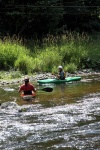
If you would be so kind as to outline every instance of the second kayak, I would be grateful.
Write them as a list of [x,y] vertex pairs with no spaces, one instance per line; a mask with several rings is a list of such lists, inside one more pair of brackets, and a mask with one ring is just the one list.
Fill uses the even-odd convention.
[[40,84],[51,83],[57,83],[55,84],[60,83],[62,83],[74,81],[80,81],[81,79],[81,77],[68,77],[66,78],[64,79],[66,80],[53,79],[48,79],[38,80],[36,81]]

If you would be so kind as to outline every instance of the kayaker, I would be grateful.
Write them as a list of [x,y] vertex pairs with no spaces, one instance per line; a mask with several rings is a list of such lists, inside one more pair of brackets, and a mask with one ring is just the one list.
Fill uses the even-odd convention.
[[63,67],[62,66],[58,66],[58,72],[59,70],[57,77],[57,79],[64,80],[65,80],[65,72],[63,71]]
[[32,93],[36,92],[36,91],[35,87],[31,84],[29,82],[29,78],[27,77],[25,77],[24,80],[25,83],[24,84],[20,86],[19,91],[19,93],[23,92],[24,95],[32,95]]

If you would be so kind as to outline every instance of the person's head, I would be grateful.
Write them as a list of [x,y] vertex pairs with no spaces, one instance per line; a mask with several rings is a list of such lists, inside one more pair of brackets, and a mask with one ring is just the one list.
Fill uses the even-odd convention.
[[25,77],[24,80],[26,84],[29,83],[29,77]]
[[62,66],[58,66],[58,70],[60,71],[64,68]]

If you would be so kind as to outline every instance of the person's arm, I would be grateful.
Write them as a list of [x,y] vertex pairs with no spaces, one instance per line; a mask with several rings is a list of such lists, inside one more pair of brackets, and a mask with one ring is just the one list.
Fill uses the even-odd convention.
[[36,92],[36,88],[35,87],[33,91]]
[[21,90],[19,88],[18,92],[21,93]]
[[61,75],[60,76],[60,71],[56,77],[56,79],[60,79]]
[[36,92],[36,88],[32,85],[32,91],[35,92]]
[[18,92],[21,93],[22,91],[22,86],[20,86]]

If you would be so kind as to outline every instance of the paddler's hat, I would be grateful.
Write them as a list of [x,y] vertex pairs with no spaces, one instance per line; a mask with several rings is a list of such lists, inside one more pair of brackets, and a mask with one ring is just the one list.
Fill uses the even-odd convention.
[[58,69],[63,69],[63,67],[62,66],[58,66]]

